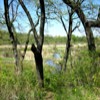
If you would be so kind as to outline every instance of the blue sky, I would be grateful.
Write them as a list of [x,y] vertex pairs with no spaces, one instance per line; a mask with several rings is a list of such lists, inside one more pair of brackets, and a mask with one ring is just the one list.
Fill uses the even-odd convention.
[[[62,26],[63,25],[56,21],[52,21],[51,20],[50,25],[45,25],[45,34],[51,35],[54,36],[66,36],[66,34]],[[81,28],[82,30],[81,31],[75,30],[73,34],[78,35],[76,36],[81,36],[85,35],[84,30],[81,24],[80,30]],[[99,4],[100,6],[100,0],[89,0],[92,1],[96,4]],[[0,7],[3,8],[3,0],[0,0]],[[26,25],[24,25],[28,27],[27,28],[23,28],[25,29],[23,30],[27,32],[29,28],[30,27]],[[25,21],[25,20],[24,19],[24,21]],[[27,22],[26,21],[26,23],[27,23]]]

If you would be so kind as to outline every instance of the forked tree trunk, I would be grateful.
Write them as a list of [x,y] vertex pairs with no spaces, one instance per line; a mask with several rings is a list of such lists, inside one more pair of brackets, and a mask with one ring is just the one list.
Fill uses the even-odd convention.
[[93,33],[91,29],[91,26],[90,28],[87,22],[86,18],[83,12],[79,6],[79,9],[76,10],[76,12],[78,15],[80,19],[81,20],[84,27],[84,28],[86,35],[88,47],[89,52],[95,52],[96,50],[94,38]]
[[67,34],[67,39],[66,44],[65,52],[63,64],[63,70],[66,71],[68,58],[69,56],[70,48],[71,42],[72,28],[72,21],[73,23],[72,18],[73,13],[72,8],[70,13],[69,11],[69,23],[68,34],[67,31],[67,30],[64,23],[62,19],[61,20],[62,23],[65,30]]
[[41,14],[40,25],[39,36],[38,36],[34,22],[31,15],[28,10],[23,1],[24,0],[19,0],[19,2],[21,5],[27,16],[31,26],[34,36],[34,37],[36,44],[37,47],[35,47],[34,43],[31,48],[31,49],[34,54],[36,67],[37,72],[38,76],[39,86],[42,87],[44,86],[43,78],[44,80],[43,71],[43,63],[42,52],[42,48],[44,40],[44,33],[45,19],[45,9],[44,0],[39,0],[40,4],[40,8],[41,12],[40,10]]
[[31,49],[34,54],[35,61],[37,73],[39,85],[40,87],[44,87],[44,80],[43,67],[43,61],[42,52],[35,47],[34,44],[33,44]]
[[84,27],[86,35],[88,46],[88,50],[91,52],[95,52],[96,50],[94,38],[93,33],[91,29],[91,27],[89,27],[88,23],[87,25],[88,20],[87,22],[86,17],[80,5],[76,5],[78,4],[71,0],[63,0],[63,2],[69,6],[76,12],[82,23]]
[[10,19],[9,11],[9,7],[8,0],[4,0],[4,5],[5,15],[5,19],[8,30],[10,39],[13,47],[13,51],[15,59],[15,72],[18,74],[20,71],[21,67],[20,62],[20,58],[19,60],[20,56],[18,52],[17,46],[17,42],[16,38],[14,34],[15,33],[14,26]]

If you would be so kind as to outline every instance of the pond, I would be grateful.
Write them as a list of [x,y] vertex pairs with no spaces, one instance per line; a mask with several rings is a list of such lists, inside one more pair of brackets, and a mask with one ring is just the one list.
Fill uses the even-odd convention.
[[59,53],[54,53],[53,56],[55,59],[60,59],[61,57]]
[[[61,71],[61,65],[55,63],[52,59],[48,59],[47,61],[46,59],[46,64],[50,66],[50,67],[54,67],[57,71]],[[58,59],[62,58],[61,57],[59,53],[54,53],[53,56],[53,58]]]

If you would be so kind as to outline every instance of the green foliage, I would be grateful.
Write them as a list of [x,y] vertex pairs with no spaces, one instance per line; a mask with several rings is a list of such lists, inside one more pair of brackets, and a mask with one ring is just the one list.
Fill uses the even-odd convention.
[[32,65],[25,63],[24,67],[25,65],[24,71],[20,76],[16,76],[16,74],[14,72],[14,66],[11,64],[8,65],[7,63],[7,66],[3,64],[1,64],[0,73],[0,99],[3,100],[7,100],[11,99],[12,100],[16,99],[20,100],[24,100],[29,99],[27,100],[32,100],[31,92],[34,92],[34,86],[36,86],[36,80],[33,72],[31,67]]
[[0,30],[0,45],[6,44],[10,44],[10,41],[9,36],[7,32],[3,31]]
[[[99,57],[94,56],[97,55],[95,54],[94,53],[93,57],[91,57],[89,56],[87,51],[81,51],[78,57],[74,59],[77,59],[75,60],[73,69],[69,69],[69,72],[71,73],[67,74],[73,77],[70,77],[71,81],[74,81],[76,85],[80,85],[80,84],[84,86],[84,85],[88,84],[89,86],[93,86],[95,84],[96,86],[97,82],[96,84],[95,81],[93,77],[96,75],[99,75],[100,74],[100,70],[99,72],[100,68]],[[96,80],[99,80],[100,82],[99,78]],[[98,87],[100,85],[99,83]]]
[[3,48],[0,48],[0,55],[4,58],[10,58],[14,57],[12,48],[8,48],[7,47]]
[[[0,58],[0,99],[3,100],[12,100],[16,99],[21,100],[49,100],[47,99],[56,100],[98,100],[98,98],[100,98],[100,56],[100,48],[98,47],[96,52],[90,57],[88,52],[82,47],[78,48],[72,48],[71,50],[72,54],[69,57],[68,63],[67,66],[67,70],[65,73],[59,72],[56,71],[55,68],[48,66],[44,63],[44,81],[45,87],[41,89],[38,86],[36,76],[36,71],[34,70],[35,66],[33,62],[34,61],[29,61],[25,60],[23,64],[24,67],[23,72],[21,75],[17,76],[14,70],[14,63],[13,54],[11,49],[0,49]],[[63,51],[62,48],[57,48],[56,46],[48,49],[50,49],[48,52],[46,47],[47,54],[50,50],[51,53],[51,49],[53,50],[52,52],[58,52],[62,55]],[[70,63],[72,63],[72,67],[71,65]],[[3,53],[3,57],[2,55]]]
[[72,42],[75,43],[79,43],[86,42],[86,37],[84,36],[80,37],[73,35],[72,36]]
[[[44,44],[65,44],[66,42],[66,37],[59,37],[61,36],[54,37],[46,35],[44,39]],[[0,45],[9,44],[11,44],[10,40],[9,35],[6,31],[2,31],[1,29],[0,34]],[[27,39],[27,34],[25,33],[17,33],[17,36],[19,44],[25,44]],[[84,37],[79,37],[72,35],[72,42],[77,43],[81,43],[86,42],[86,37],[82,36]],[[30,35],[29,44],[35,43],[34,42],[33,34]],[[99,44],[99,38],[96,38],[96,43]]]
[[66,37],[59,37],[61,36],[55,37],[49,36],[45,36],[45,38],[44,43],[47,44],[65,44],[66,42]]
[[14,100],[12,99],[24,100],[28,99],[29,100],[47,100],[48,98],[56,100],[95,100],[99,97],[100,89],[99,90],[100,84],[100,78],[99,80],[100,74],[100,64],[99,62],[100,58],[96,58],[95,63],[96,65],[97,63],[97,70],[93,71],[95,72],[92,71],[94,66],[93,65],[92,60],[93,59],[88,56],[88,52],[81,52],[77,57],[73,66],[75,67],[71,68],[69,65],[66,73],[58,72],[56,72],[54,68],[51,68],[46,65],[44,69],[45,81],[45,88],[39,90],[36,79],[35,70],[31,70],[33,69],[32,64],[31,62],[27,61],[24,62],[24,68],[23,72],[20,76],[16,76],[16,75],[14,72],[14,65],[10,64],[12,63],[6,64],[2,63],[1,58],[0,61],[0,92],[1,100],[10,100],[8,99]]
[[69,64],[67,70],[67,72],[65,73],[54,73],[54,70],[51,70],[45,71],[45,87],[47,90],[48,91],[53,93],[52,96],[55,100],[67,100],[65,99],[70,100],[98,100],[99,95],[100,91],[99,86],[100,88],[100,59],[97,55],[99,54],[97,52],[97,54],[95,53],[93,58],[89,56],[88,52],[86,51],[81,50],[78,54],[76,58],[74,57],[75,60],[73,64],[73,66],[72,68]]
[[[20,44],[25,44],[27,40],[27,34],[25,33],[19,34],[21,33],[17,33],[18,40]],[[34,39],[33,34],[30,34],[29,43],[30,44],[34,43]]]

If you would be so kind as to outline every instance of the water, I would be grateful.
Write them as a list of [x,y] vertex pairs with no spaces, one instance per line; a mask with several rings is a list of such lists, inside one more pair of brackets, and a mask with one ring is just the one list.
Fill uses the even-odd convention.
[[[61,65],[55,63],[53,60],[49,59],[46,61],[46,64],[50,66],[50,67],[54,67],[57,71],[61,71]],[[53,58],[58,59],[62,58],[61,57],[59,53],[54,53],[53,56]]]
[[53,62],[53,60],[49,59],[46,61],[46,64],[50,66],[50,67],[54,67],[57,71],[61,71],[61,66],[60,65]]
[[61,57],[59,53],[54,53],[53,56],[55,59],[60,59]]
[[46,62],[46,64],[52,67],[55,67],[57,65],[50,59],[49,58]]

